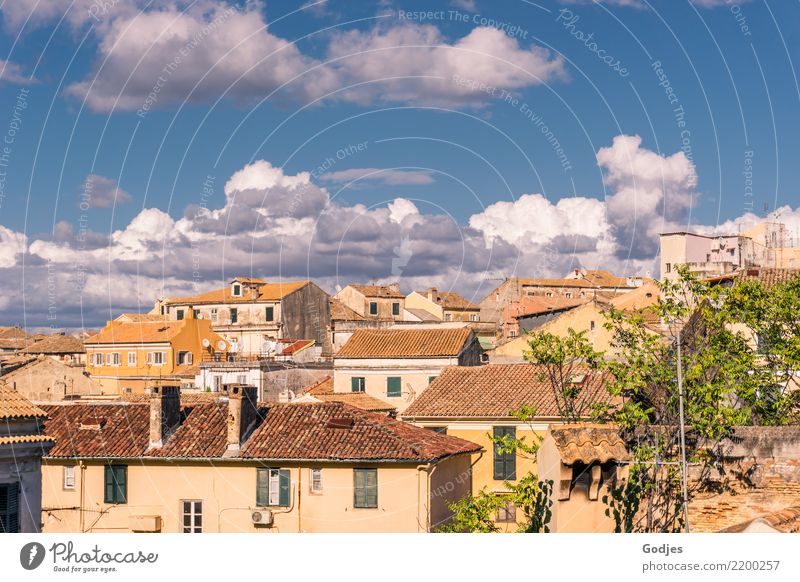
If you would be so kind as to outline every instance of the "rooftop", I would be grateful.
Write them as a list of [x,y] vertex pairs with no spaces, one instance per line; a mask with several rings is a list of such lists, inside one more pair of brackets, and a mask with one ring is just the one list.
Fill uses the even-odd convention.
[[[303,460],[334,461],[386,461],[415,463],[435,461],[448,456],[477,452],[482,447],[468,441],[440,434],[392,419],[383,414],[371,413],[340,402],[259,405],[257,426],[242,446],[239,458],[281,461]],[[149,449],[149,403],[74,403],[43,406],[51,418],[45,423],[45,433],[57,441],[49,456],[60,458],[221,458],[227,449],[227,399],[221,398],[213,401],[189,406],[182,404],[181,424],[160,449]]]
[[373,412],[382,412],[387,413],[396,411],[396,407],[381,400],[373,397],[363,392],[355,392],[335,393],[333,387],[333,377],[327,376],[318,382],[304,389],[304,394],[312,397],[322,402],[341,402],[365,410]]
[[777,284],[784,283],[800,276],[800,269],[780,268],[767,268],[751,267],[727,274],[706,279],[707,282],[714,283],[731,283],[749,281],[760,281],[765,287],[771,287]]
[[404,295],[399,291],[399,287],[396,285],[376,285],[354,284],[350,284],[349,286],[362,294],[366,297],[373,298],[394,298],[403,299]]
[[46,416],[46,412],[40,408],[34,405],[22,395],[9,387],[4,385],[0,385],[0,419],[19,419],[42,418]]
[[[264,282],[258,283],[253,287],[243,287],[241,296],[233,296],[230,286],[220,289],[185,297],[170,298],[165,302],[170,305],[193,305],[223,303],[242,303],[262,301],[278,301],[311,283],[309,280],[302,281],[270,283]],[[262,280],[238,278],[234,281],[244,282],[256,282]]]
[[[445,417],[454,418],[508,418],[523,405],[532,406],[536,411],[537,417],[554,418],[559,416],[559,408],[545,368],[527,363],[515,364],[491,364],[473,367],[467,366],[446,367],[404,412],[403,418]],[[587,394],[588,403],[602,402],[608,398],[603,382],[592,382],[593,394]]]
[[45,337],[21,350],[21,353],[36,354],[57,354],[80,353],[85,353],[84,341],[70,335],[54,334]]
[[139,343],[160,343],[169,341],[180,333],[187,321],[192,321],[193,320],[163,321],[124,322],[115,320],[110,322],[106,327],[93,336],[85,340],[85,345],[102,344]]
[[481,308],[478,305],[474,304],[459,294],[451,291],[441,291],[434,288],[416,292],[439,305],[445,309],[456,310],[478,310]]
[[330,316],[332,321],[364,321],[365,318],[349,307],[337,299],[330,299]]
[[395,328],[389,329],[357,329],[337,354],[336,358],[418,358],[458,356],[473,335],[468,327],[450,328],[431,327],[406,329]]
[[612,460],[622,461],[629,459],[627,449],[616,428],[609,425],[574,424],[550,426],[550,432],[563,463],[569,465],[579,462],[587,465],[596,461],[602,463]]

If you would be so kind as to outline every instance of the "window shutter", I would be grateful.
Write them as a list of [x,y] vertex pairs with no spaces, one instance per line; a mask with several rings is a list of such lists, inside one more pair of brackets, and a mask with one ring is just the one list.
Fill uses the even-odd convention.
[[366,473],[366,495],[367,507],[377,507],[378,503],[377,469],[369,469]]
[[392,397],[396,397],[401,396],[401,377],[387,377],[387,396]]
[[279,475],[279,506],[284,507],[289,507],[290,503],[290,470],[280,470]]
[[0,533],[19,533],[19,483],[8,484],[0,485]]
[[105,466],[104,471],[104,503],[114,503],[114,487],[113,468],[110,466]]
[[152,365],[153,361],[153,354],[152,352],[148,352],[146,357],[146,361],[148,365]]
[[116,492],[115,503],[127,503],[127,466],[116,466],[114,469],[114,475],[116,482]]
[[365,497],[365,475],[363,470],[355,469],[354,472],[354,507],[358,508],[361,507],[365,507],[366,500]]
[[256,505],[262,507],[267,507],[269,500],[268,492],[269,488],[269,469],[259,468],[257,470],[257,482]]
[[351,391],[354,392],[359,392],[360,390],[360,381],[359,383],[360,378],[356,377],[351,377]]
[[266,321],[270,321],[270,322],[274,320],[274,307],[266,307],[265,313]]

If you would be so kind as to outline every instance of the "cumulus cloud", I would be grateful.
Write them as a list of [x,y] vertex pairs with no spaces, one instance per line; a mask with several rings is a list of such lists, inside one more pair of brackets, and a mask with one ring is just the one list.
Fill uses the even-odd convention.
[[563,61],[541,46],[524,46],[498,29],[478,26],[462,38],[447,39],[436,26],[406,22],[399,25],[378,25],[371,29],[330,32],[319,37],[323,44],[322,59],[304,54],[295,44],[270,32],[263,2],[252,0],[240,6],[217,0],[111,3],[65,0],[27,0],[3,4],[2,10],[7,28],[34,27],[56,22],[64,15],[73,28],[91,25],[98,48],[92,73],[66,87],[65,94],[85,101],[96,112],[135,111],[140,115],[181,102],[206,102],[226,96],[237,102],[251,103],[273,93],[273,99],[307,102],[323,97],[359,103],[411,102],[428,105],[480,105],[488,99],[486,87],[515,91],[566,76]]
[[127,192],[119,187],[114,180],[108,178],[97,174],[91,174],[86,177],[84,182],[82,191],[79,195],[77,204],[83,209],[96,208],[108,208],[118,205],[128,203],[132,200],[131,195]]
[[319,177],[323,181],[336,183],[353,182],[372,182],[390,185],[425,185],[434,183],[433,172],[426,170],[396,169],[364,168],[354,168],[326,173]]
[[0,225],[0,268],[8,268],[16,265],[18,256],[26,251],[27,238],[24,234],[19,233]]

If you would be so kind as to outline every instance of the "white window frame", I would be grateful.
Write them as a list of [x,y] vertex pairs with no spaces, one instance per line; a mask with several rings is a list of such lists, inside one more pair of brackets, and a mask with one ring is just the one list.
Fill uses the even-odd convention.
[[210,320],[212,324],[217,323],[218,317],[218,309],[216,308],[211,308],[210,313]]
[[137,364],[137,352],[133,351],[133,352],[129,351],[127,354],[127,358],[128,366],[134,366],[134,368]]
[[106,365],[111,366],[120,366],[121,362],[121,352],[110,352],[106,354]]
[[309,468],[309,485],[311,494],[322,494],[323,490],[323,483],[322,468]]
[[91,364],[95,367],[102,367],[104,359],[104,354],[100,352],[96,352],[91,354],[90,359]]
[[[155,352],[147,352],[147,361],[148,365],[155,366],[162,366],[166,364],[166,357],[167,353],[163,351],[159,351]],[[156,361],[158,359],[162,360],[160,362]]]
[[[181,520],[180,524],[182,533],[202,533],[203,529],[203,504],[202,500],[194,499],[180,500],[180,510]],[[186,526],[184,521],[187,514],[190,518],[190,525]],[[200,524],[198,527],[195,523],[195,517],[200,516]],[[187,512],[185,504],[190,504],[189,512]]]
[[[176,354],[176,365],[192,365],[193,361],[193,353],[190,351],[178,351]],[[183,360],[181,360],[181,355],[183,355]]]
[[63,469],[63,490],[74,490],[76,481],[75,480],[76,470],[75,472],[76,466],[74,465],[65,465]]

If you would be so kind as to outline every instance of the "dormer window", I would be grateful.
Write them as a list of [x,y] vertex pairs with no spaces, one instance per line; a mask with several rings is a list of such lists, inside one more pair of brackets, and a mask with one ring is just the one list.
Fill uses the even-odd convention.
[[232,296],[237,297],[241,297],[242,295],[242,288],[241,284],[237,283],[233,283],[231,292]]

